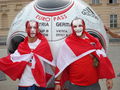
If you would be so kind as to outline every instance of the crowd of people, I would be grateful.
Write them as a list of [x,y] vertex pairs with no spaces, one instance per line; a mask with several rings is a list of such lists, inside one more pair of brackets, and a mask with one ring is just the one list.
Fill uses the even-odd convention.
[[[67,89],[70,90],[101,90],[99,83],[99,79],[106,79],[106,86],[108,90],[111,90],[113,86],[113,80],[111,79],[115,78],[115,74],[111,62],[107,56],[105,51],[98,39],[89,34],[86,30],[86,26],[84,20],[80,18],[75,18],[71,23],[72,34],[69,35],[64,41],[60,47],[56,60],[53,58],[51,50],[49,43],[45,37],[40,32],[39,28],[39,24],[37,21],[31,20],[27,21],[25,25],[26,29],[27,37],[25,37],[24,41],[20,43],[17,49],[14,53],[9,55],[2,58],[0,58],[0,70],[4,72],[7,75],[13,80],[19,79],[18,90],[45,90],[47,89],[47,85],[51,83],[49,82],[54,80],[54,90],[61,90],[66,89],[64,86],[65,82],[69,82],[68,88]],[[110,30],[106,27],[106,31],[110,34],[114,36]]]

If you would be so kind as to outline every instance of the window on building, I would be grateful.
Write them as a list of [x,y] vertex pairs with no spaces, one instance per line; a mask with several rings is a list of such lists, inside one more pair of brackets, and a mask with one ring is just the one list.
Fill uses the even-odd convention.
[[22,6],[22,4],[17,4],[15,10],[21,10]]
[[100,4],[100,0],[92,0],[92,4]]
[[112,4],[117,3],[117,0],[109,0],[109,3]]
[[2,11],[8,11],[8,9],[7,5],[1,5],[0,7]]
[[113,28],[117,28],[117,15],[116,14],[114,15],[110,15],[110,27]]
[[8,15],[6,14],[2,14],[2,21],[1,19],[2,24],[1,24],[3,29],[7,29],[8,27]]

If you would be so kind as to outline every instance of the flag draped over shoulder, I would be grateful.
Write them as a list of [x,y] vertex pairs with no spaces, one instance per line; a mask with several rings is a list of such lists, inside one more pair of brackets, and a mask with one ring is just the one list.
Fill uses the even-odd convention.
[[9,54],[8,56],[1,58],[0,59],[0,70],[2,71],[9,76],[12,80],[16,80],[18,78],[19,80],[28,62],[24,61],[20,62],[15,62],[13,63],[12,59],[11,61],[11,57]]
[[64,79],[63,82],[68,79],[70,78],[65,78],[69,76],[65,76],[68,74],[66,74],[68,70],[67,69],[67,68],[70,64],[83,57],[89,54],[91,54],[98,58],[99,62],[99,66],[95,69],[97,69],[99,78],[114,78],[115,76],[115,75],[112,65],[110,61],[106,55],[106,54],[103,48],[99,42],[99,40],[89,34],[90,33],[85,32],[86,38],[83,39],[76,36],[74,33],[67,37],[65,41],[61,47],[59,52],[58,55],[57,62],[56,67],[57,65],[56,73],[55,77],[56,77],[62,73],[63,71],[63,75],[62,75]]
[[[45,66],[44,67],[43,63],[41,63],[43,62],[47,64],[48,64],[49,68],[47,68],[51,70],[50,64],[52,66],[54,66],[53,61],[52,53],[51,52],[50,47],[46,39],[43,35],[39,34],[38,37],[41,41],[39,45],[35,48],[37,49],[32,50],[29,48],[28,43],[28,37],[26,37],[24,41],[19,44],[18,48],[15,52],[15,53],[10,55],[6,57],[0,58],[0,70],[7,74],[10,78],[14,80],[19,79],[20,79],[23,72],[26,66],[27,65],[31,65],[32,68],[31,69],[32,72],[35,80],[41,87],[46,87],[46,85],[45,80],[46,82],[47,81],[50,79],[52,72],[48,72],[48,73],[44,70]],[[33,60],[31,63],[30,61],[32,57],[33,59]],[[46,79],[46,75],[47,76],[47,80]],[[41,59],[43,61],[41,62]],[[45,71],[46,73],[46,74],[45,76]],[[48,69],[47,71],[49,71]]]

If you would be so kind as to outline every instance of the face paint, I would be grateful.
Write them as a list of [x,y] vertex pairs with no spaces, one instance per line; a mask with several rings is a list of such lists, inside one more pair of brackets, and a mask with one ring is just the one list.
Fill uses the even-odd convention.
[[27,29],[27,33],[29,37],[36,37],[38,33],[38,28],[37,24],[38,26],[37,22],[33,21],[29,21],[26,28]]
[[79,20],[74,20],[73,23],[73,28],[77,36],[81,36],[83,32],[83,25],[82,20],[78,19]]

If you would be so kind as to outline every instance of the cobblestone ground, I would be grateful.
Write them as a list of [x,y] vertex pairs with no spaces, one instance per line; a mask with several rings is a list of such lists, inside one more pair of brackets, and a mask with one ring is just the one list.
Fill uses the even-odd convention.
[[[117,75],[118,72],[120,72],[120,43],[110,43],[108,50],[108,55],[111,60],[111,61],[113,64],[113,66]],[[18,81],[13,81],[7,77],[7,80],[3,81],[0,81],[0,90],[17,90],[17,85]],[[112,90],[120,90],[120,77],[116,77],[113,81],[114,81],[114,85]],[[6,47],[4,46],[0,46],[0,57],[2,57],[6,55],[7,55]],[[105,84],[105,80],[100,80],[101,90],[107,90]]]

